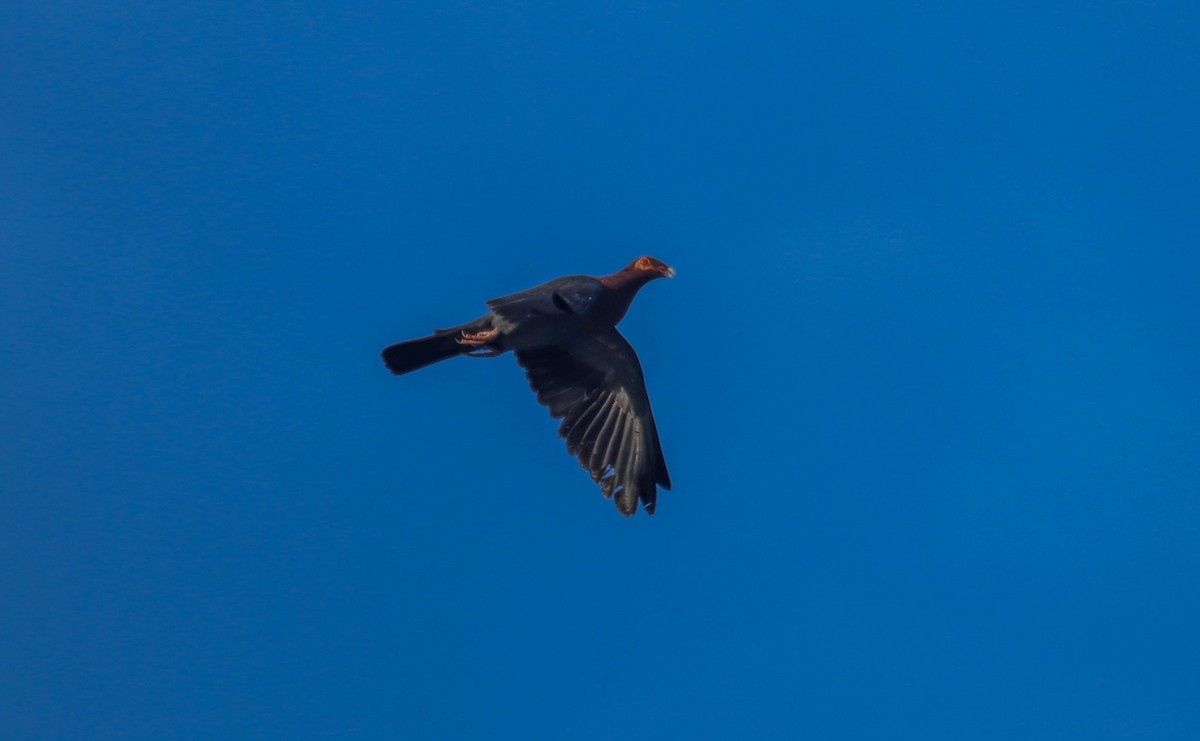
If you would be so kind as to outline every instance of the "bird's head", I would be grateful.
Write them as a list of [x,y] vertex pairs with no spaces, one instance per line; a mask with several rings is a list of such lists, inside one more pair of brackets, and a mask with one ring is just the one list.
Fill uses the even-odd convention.
[[674,269],[656,258],[648,256],[643,256],[633,261],[625,270],[637,274],[649,274],[650,278],[664,277],[673,278],[676,273]]

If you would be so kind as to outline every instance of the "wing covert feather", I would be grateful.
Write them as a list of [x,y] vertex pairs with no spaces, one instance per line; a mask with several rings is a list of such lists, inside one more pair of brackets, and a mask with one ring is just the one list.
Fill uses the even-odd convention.
[[598,280],[589,276],[566,276],[515,294],[489,300],[487,304],[503,321],[515,325],[533,319],[569,315],[585,317],[604,289]]

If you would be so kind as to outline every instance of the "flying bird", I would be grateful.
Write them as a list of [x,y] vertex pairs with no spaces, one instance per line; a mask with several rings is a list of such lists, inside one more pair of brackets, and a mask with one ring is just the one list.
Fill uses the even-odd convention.
[[399,376],[455,356],[492,357],[513,351],[540,403],[548,407],[553,418],[562,420],[558,434],[566,440],[568,450],[624,515],[633,516],[640,501],[648,515],[655,513],[658,487],[669,490],[671,486],[640,363],[633,348],[616,329],[639,290],[654,278],[674,277],[676,271],[659,260],[649,256],[638,258],[621,271],[604,277],[566,276],[509,296],[486,301],[491,312],[466,324],[436,331],[430,336],[387,346],[381,356],[389,371]]

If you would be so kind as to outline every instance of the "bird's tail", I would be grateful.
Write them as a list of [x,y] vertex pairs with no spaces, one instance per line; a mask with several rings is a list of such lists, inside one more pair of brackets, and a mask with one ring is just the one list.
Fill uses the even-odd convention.
[[447,330],[438,330],[435,335],[394,344],[385,348],[381,353],[384,363],[393,374],[400,375],[410,372],[464,353],[470,349],[458,343],[459,328]]

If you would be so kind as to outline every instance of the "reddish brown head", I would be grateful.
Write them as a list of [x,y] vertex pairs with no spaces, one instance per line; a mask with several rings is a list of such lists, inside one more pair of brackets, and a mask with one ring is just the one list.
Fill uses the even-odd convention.
[[675,274],[675,270],[666,264],[656,258],[649,256],[643,256],[633,261],[623,272],[629,272],[645,276],[649,279],[660,277],[674,278]]

